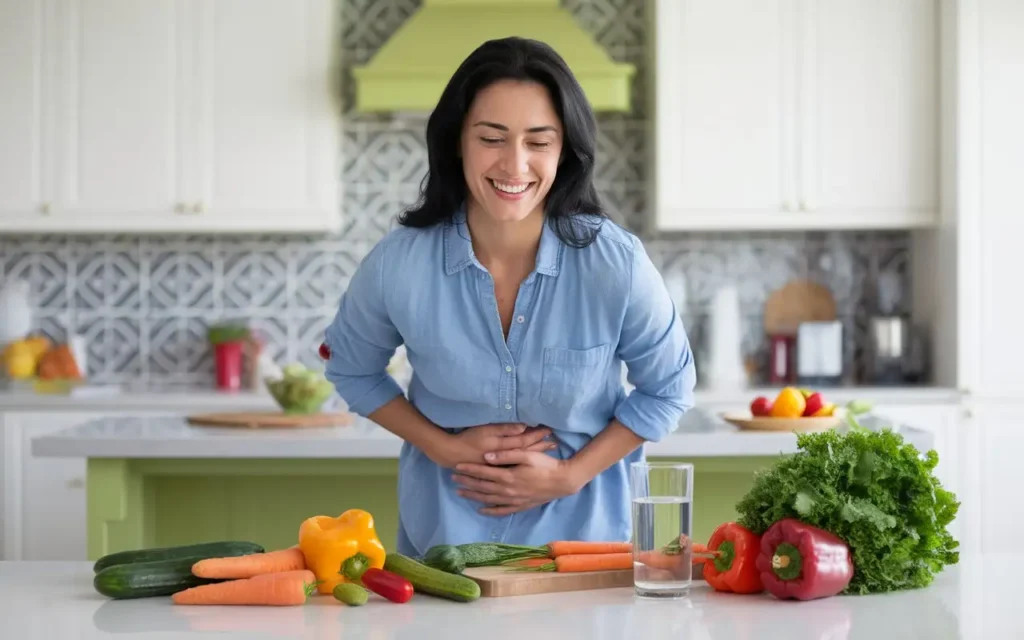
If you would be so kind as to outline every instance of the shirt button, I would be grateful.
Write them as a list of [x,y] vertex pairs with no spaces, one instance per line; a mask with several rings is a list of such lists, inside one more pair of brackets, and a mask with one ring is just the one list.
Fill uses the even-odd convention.
[[511,372],[512,371],[512,367],[507,365],[505,368],[506,373],[507,372]]
[[522,323],[525,321],[525,317],[523,315],[519,315],[516,319],[516,320],[518,323]]
[[505,408],[506,410],[510,410],[512,407],[510,406],[512,405],[507,403],[506,405],[505,403]]

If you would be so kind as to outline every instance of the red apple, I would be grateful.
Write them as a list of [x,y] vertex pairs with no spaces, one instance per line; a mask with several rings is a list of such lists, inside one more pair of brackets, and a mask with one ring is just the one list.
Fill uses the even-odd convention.
[[765,417],[770,416],[772,405],[771,401],[767,398],[763,396],[759,396],[752,401],[750,408],[752,415],[756,417]]
[[802,416],[804,417],[808,417],[812,416],[820,410],[825,404],[823,396],[820,393],[816,392],[809,395],[806,399],[806,406]]

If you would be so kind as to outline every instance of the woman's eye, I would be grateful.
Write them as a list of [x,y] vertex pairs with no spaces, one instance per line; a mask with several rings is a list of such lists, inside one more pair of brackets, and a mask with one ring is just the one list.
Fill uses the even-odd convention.
[[487,144],[496,144],[502,142],[501,138],[485,137],[480,137],[481,141]]
[[549,147],[551,143],[547,142],[533,142],[535,143],[531,143],[534,147],[541,148],[545,148]]

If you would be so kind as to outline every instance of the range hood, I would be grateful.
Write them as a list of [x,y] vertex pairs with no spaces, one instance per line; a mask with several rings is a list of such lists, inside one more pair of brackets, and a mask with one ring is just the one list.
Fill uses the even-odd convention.
[[403,24],[367,64],[352,68],[356,84],[356,112],[429,112],[434,108],[445,86],[461,62],[476,48],[487,40],[516,36],[534,39],[547,43],[564,58],[581,85],[594,111],[630,111],[630,81],[635,71],[634,65],[614,62],[593,39],[556,0],[423,0],[422,7]]

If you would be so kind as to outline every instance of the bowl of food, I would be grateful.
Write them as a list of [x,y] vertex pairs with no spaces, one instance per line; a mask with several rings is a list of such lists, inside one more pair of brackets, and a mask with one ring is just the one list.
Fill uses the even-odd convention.
[[773,400],[761,395],[752,401],[748,412],[727,412],[719,415],[723,420],[743,430],[768,431],[812,431],[825,430],[837,427],[842,423],[841,411],[820,392],[790,386],[780,390]]
[[317,413],[334,392],[334,386],[324,376],[322,372],[310,369],[299,363],[294,363],[283,367],[281,377],[268,377],[264,379],[265,386],[285,414],[304,415]]

